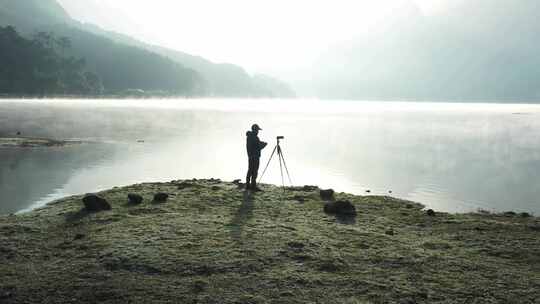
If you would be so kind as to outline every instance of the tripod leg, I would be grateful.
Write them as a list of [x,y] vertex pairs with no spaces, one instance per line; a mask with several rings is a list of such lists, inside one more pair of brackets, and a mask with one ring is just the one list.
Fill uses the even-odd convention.
[[268,161],[268,162],[262,174],[259,179],[259,183],[261,181],[265,174],[274,155],[278,147],[279,146],[276,146],[273,151],[269,160]]
[[282,159],[287,175],[291,186],[293,186],[293,184],[289,173],[288,168],[286,164],[284,156],[282,151],[280,148],[280,155]]
[[283,188],[285,187],[284,180],[283,169],[282,162],[282,158],[281,149],[278,145],[278,153],[280,168],[282,184]]

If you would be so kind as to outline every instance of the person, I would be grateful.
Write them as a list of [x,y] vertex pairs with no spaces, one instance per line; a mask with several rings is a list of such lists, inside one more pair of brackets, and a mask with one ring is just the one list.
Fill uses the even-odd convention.
[[263,130],[256,124],[254,124],[251,129],[251,130],[246,133],[247,138],[246,145],[248,157],[248,170],[246,180],[246,190],[261,191],[261,189],[257,187],[257,179],[259,167],[260,162],[261,152],[268,144],[259,140],[258,133]]

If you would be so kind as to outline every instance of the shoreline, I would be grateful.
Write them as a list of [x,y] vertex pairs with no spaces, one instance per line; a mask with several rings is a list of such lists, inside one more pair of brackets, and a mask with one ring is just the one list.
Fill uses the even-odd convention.
[[[165,183],[146,183],[111,189],[97,194],[111,205],[112,210],[92,213],[84,210],[81,195],[55,201],[42,208],[27,213],[0,217],[0,293],[3,303],[29,303],[54,302],[60,303],[171,302],[226,303],[435,303],[466,302],[474,299],[499,303],[513,302],[517,297],[524,302],[533,302],[540,297],[540,218],[511,213],[498,214],[478,213],[463,214],[431,213],[420,204],[388,197],[336,193],[333,200],[349,202],[358,214],[352,217],[325,213],[325,202],[318,187],[308,186],[283,189],[273,185],[262,185],[264,193],[245,193],[240,184],[211,179],[207,180],[182,180]],[[128,194],[139,194],[144,201],[139,204],[128,204]],[[158,193],[168,193],[168,200],[157,202],[153,198]]]
[[62,140],[48,138],[28,137],[22,136],[16,135],[18,136],[0,136],[0,148],[28,148],[51,147],[65,147],[65,146],[82,144],[85,143],[81,140],[72,139]]

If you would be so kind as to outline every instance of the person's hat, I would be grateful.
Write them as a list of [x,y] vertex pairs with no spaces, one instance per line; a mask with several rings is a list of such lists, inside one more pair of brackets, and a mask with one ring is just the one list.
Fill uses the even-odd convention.
[[260,131],[263,129],[259,127],[258,124],[254,124],[251,129],[253,130],[251,131]]

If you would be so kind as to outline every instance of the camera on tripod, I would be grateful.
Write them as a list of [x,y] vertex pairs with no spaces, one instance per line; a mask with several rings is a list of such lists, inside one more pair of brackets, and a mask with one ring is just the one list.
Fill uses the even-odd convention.
[[286,164],[282,149],[280,145],[280,140],[282,140],[286,137],[282,136],[277,136],[277,143],[270,157],[262,174],[259,179],[259,181],[261,181],[265,174],[269,166],[272,159],[277,152],[280,168],[281,173],[282,185],[285,190],[285,182],[283,173],[283,169],[285,169],[288,178],[291,185],[292,187],[292,182],[287,165]]

